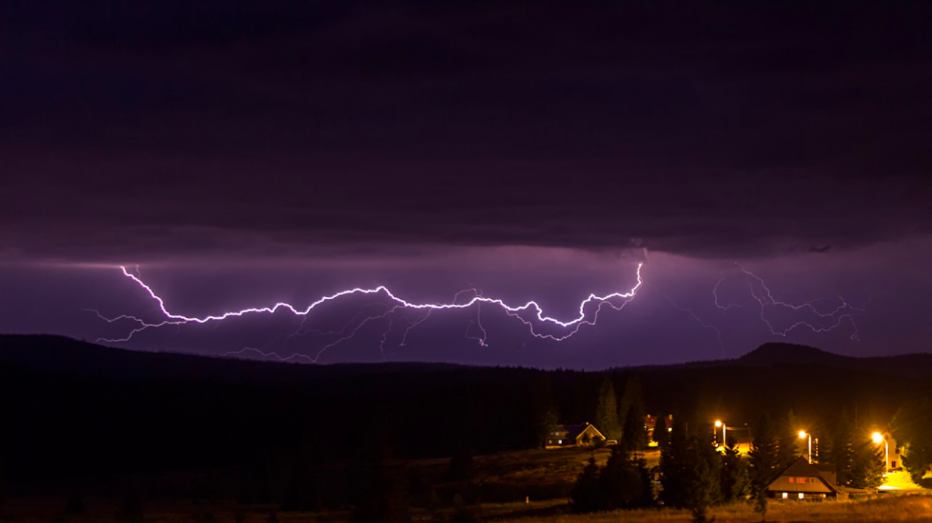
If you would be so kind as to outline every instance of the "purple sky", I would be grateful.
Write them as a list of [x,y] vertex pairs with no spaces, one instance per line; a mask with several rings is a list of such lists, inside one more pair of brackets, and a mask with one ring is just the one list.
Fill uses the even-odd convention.
[[[473,286],[513,304],[536,299],[550,315],[569,320],[585,296],[631,289],[637,262],[644,262],[644,285],[624,311],[604,310],[598,324],[561,343],[529,338],[525,326],[484,306],[481,311],[488,346],[479,345],[475,310],[436,313],[400,338],[417,313],[370,321],[354,338],[323,351],[320,362],[407,359],[591,368],[739,356],[766,341],[786,339],[852,355],[928,351],[932,249],[932,185],[927,179],[932,163],[932,43],[927,34],[930,5],[803,4],[580,6],[569,3],[286,3],[250,7],[165,1],[122,5],[30,2],[11,8],[0,26],[0,332],[58,332],[88,339],[124,337],[132,325],[106,323],[84,308],[157,320],[154,303],[114,266],[135,265],[175,313],[203,315],[285,300],[299,307],[345,287],[386,285],[408,301],[450,301],[456,292]],[[300,318],[284,314],[147,330],[119,346],[222,354],[247,348],[313,355],[340,336],[311,333],[351,328],[383,304],[354,298],[312,312],[298,336]],[[763,279],[775,299],[798,305],[816,299],[815,310],[857,313],[829,333],[798,326],[784,338],[772,333],[800,321],[825,326],[810,312],[759,306],[737,262]],[[726,311],[715,307],[711,290],[718,286]]]

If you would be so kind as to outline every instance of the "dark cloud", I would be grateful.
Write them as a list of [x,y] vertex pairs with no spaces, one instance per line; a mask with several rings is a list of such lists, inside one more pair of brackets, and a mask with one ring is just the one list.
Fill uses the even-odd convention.
[[10,8],[0,24],[0,149],[4,164],[0,187],[0,257],[117,260],[204,256],[300,256],[311,248],[394,244],[489,245],[519,244],[608,249],[639,247],[705,257],[758,256],[795,250],[821,252],[926,234],[932,229],[929,139],[932,135],[932,44],[926,33],[931,7],[921,4],[795,4],[582,6],[556,3],[261,4],[160,2],[120,5],[29,2]]

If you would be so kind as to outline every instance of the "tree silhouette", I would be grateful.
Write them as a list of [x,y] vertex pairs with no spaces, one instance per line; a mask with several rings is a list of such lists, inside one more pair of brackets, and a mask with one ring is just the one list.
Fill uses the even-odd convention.
[[768,414],[764,413],[755,429],[749,457],[750,473],[752,493],[756,495],[764,490],[778,472],[779,461],[777,436],[774,432],[773,424]]
[[557,417],[553,412],[548,410],[541,417],[538,421],[536,427],[536,431],[539,442],[541,448],[545,447],[548,437],[558,428],[558,422]]
[[707,514],[708,509],[720,501],[721,458],[712,445],[697,436],[691,436],[690,441],[688,455],[686,503],[686,507],[690,509],[695,523],[704,523],[709,521]]
[[673,422],[668,444],[661,449],[660,467],[662,487],[661,498],[666,505],[673,507],[685,507],[688,487],[689,469],[689,439],[680,416],[675,416]]
[[665,447],[669,438],[665,417],[661,414],[657,414],[652,436],[653,441],[656,442],[661,449]]
[[855,460],[854,429],[849,416],[846,410],[842,410],[835,422],[831,446],[831,453],[828,460],[836,467],[836,484],[843,486],[851,486],[852,474]]
[[722,455],[721,474],[721,492],[723,501],[727,503],[746,500],[750,494],[750,480],[747,460],[740,455],[736,446],[732,445],[724,447],[724,454]]
[[614,387],[611,382],[607,377],[603,379],[595,412],[595,426],[609,439],[619,440],[622,435],[622,431],[618,416],[618,406]]
[[633,508],[650,503],[646,500],[652,500],[650,489],[649,476],[646,472],[645,461],[633,459],[619,446],[615,446],[605,466],[601,469],[599,479],[599,489],[601,493],[602,509],[608,510]]
[[601,503],[601,494],[600,487],[599,468],[596,464],[595,458],[591,457],[587,465],[582,472],[570,493],[571,507],[575,512],[592,512],[600,509]]
[[778,447],[778,470],[787,467],[797,460],[799,456],[799,440],[798,433],[800,429],[798,422],[793,411],[789,410],[778,425],[779,426]]

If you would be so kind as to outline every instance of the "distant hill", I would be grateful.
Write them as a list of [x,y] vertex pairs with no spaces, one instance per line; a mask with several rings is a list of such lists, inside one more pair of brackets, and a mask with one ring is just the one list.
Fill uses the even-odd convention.
[[733,363],[744,366],[772,368],[782,366],[814,366],[838,369],[846,369],[885,375],[915,378],[924,377],[932,377],[932,354],[921,353],[891,356],[858,358],[831,353],[810,346],[782,343],[767,343],[737,359]]
[[849,365],[857,358],[830,353],[810,346],[784,343],[767,343],[735,360],[740,364],[745,365],[772,367],[778,365],[812,365],[839,366]]

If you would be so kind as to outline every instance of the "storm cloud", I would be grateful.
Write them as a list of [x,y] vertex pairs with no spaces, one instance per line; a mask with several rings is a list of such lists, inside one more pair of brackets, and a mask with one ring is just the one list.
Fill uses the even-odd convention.
[[648,4],[581,6],[556,3],[289,3],[265,4],[162,2],[121,4],[28,2],[6,8],[0,28],[0,193],[0,257],[7,260],[152,261],[165,259],[301,257],[328,251],[389,250],[400,247],[524,245],[592,249],[642,248],[704,258],[776,256],[788,252],[824,253],[926,235],[932,227],[928,173],[932,164],[932,40],[926,35],[932,7],[922,4]]

